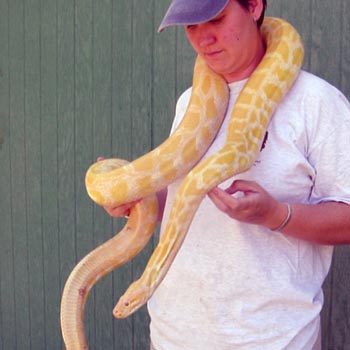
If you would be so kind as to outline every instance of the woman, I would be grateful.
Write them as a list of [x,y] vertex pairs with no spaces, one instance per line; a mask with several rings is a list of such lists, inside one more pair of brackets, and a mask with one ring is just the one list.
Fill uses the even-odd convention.
[[[158,350],[245,350],[320,349],[320,313],[323,302],[322,284],[330,267],[333,245],[350,242],[350,178],[347,174],[350,167],[350,105],[340,92],[322,80],[306,72],[301,72],[290,92],[279,106],[270,123],[260,155],[252,168],[212,190],[199,207],[186,238],[167,275],[149,302],[152,348]],[[235,101],[246,80],[258,65],[265,51],[259,28],[263,18],[266,4],[264,0],[173,0],[159,30],[172,25],[183,25],[191,45],[213,70],[224,77],[230,88],[229,116]],[[190,98],[190,88],[179,98],[173,129],[179,124]],[[205,157],[215,152],[223,146],[228,122],[227,116],[221,129]],[[181,179],[169,185],[163,223],[167,218]],[[127,207],[107,209],[110,214],[116,216],[124,214]]]

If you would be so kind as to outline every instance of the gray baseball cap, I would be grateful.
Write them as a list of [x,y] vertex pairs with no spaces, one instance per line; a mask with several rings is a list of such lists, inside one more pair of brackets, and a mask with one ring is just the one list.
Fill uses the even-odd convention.
[[203,23],[208,21],[218,15],[225,7],[228,4],[229,0],[172,0],[172,1],[159,27],[158,32],[160,32],[165,28],[170,26],[179,25],[187,25]]

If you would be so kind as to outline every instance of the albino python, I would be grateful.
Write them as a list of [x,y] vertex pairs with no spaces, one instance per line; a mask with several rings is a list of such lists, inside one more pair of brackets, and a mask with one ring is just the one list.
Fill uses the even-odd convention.
[[225,180],[248,169],[257,157],[270,119],[279,103],[291,87],[301,67],[304,53],[301,39],[293,27],[283,20],[275,18],[266,18],[261,29],[266,46],[266,53],[261,62],[248,80],[238,98],[230,117],[228,132],[225,146],[217,153],[200,162],[202,156],[212,143],[222,122],[228,105],[229,95],[227,84],[223,79],[208,68],[202,59],[198,57],[195,64],[191,99],[183,120],[175,132],[160,146],[142,157],[130,163],[110,159],[92,164],[86,175],[86,187],[91,198],[101,206],[116,206],[142,198],[132,209],[128,221],[121,232],[85,257],[73,270],[66,283],[63,293],[61,307],[61,325],[64,340],[67,350],[88,349],[84,333],[84,306],[89,291],[98,279],[132,258],[144,247],[151,236],[157,221],[157,202],[155,193],[165,187],[179,177],[186,175],[178,191],[164,232],[140,279],[132,284],[118,302],[113,312],[116,318],[125,318],[145,304],[164,277],[176,255],[184,239],[193,217],[201,201],[208,191]]

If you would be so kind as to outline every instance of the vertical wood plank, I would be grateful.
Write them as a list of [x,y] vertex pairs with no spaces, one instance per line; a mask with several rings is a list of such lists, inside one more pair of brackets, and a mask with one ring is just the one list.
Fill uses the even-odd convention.
[[74,2],[67,0],[62,0],[57,3],[57,110],[57,156],[58,210],[59,240],[60,274],[61,278],[60,285],[60,290],[62,290],[67,279],[76,262],[75,221],[75,212],[76,208],[75,199],[75,160],[76,156],[75,151],[75,118],[74,114],[75,102],[74,96],[75,92],[74,41]]
[[323,309],[321,313],[321,321],[322,343],[322,349],[331,349],[329,345],[331,337],[330,319],[332,310],[332,294],[333,276],[332,267],[325,281],[323,286],[324,296],[324,304]]
[[132,147],[133,159],[149,151],[150,145],[149,135],[151,135],[151,116],[152,90],[153,56],[152,48],[153,44],[153,1],[150,1],[146,4],[140,4],[134,0],[133,13],[133,41],[132,54],[133,58],[132,65],[133,90],[132,101],[132,136],[133,140]]
[[[95,161],[98,156],[110,156],[111,152],[112,104],[111,90],[112,82],[112,4],[112,0],[103,0],[94,3],[93,8],[93,114],[93,146],[94,158],[90,161]],[[114,329],[112,313],[113,305],[113,284],[112,275],[110,274],[96,284],[94,295],[95,304],[94,307],[95,341],[95,348],[108,349],[113,349],[114,335]],[[111,238],[112,234],[112,222],[107,213],[102,209],[94,205],[94,225],[93,229],[94,237],[94,246],[96,247]]]
[[[152,94],[153,88],[152,84],[153,64],[153,46],[155,30],[153,22],[154,14],[154,1],[149,1],[146,3],[140,4],[138,0],[133,0],[133,33],[134,37],[133,44],[133,76],[132,125],[132,150],[133,158],[147,153],[152,148],[152,143],[150,138],[152,125]],[[149,319],[145,307],[133,315],[134,324],[133,345],[133,350],[143,350],[149,346],[148,328]],[[148,244],[132,262],[133,272],[133,280],[139,278],[143,271],[151,252],[152,247]]]
[[[341,70],[340,70],[342,59],[341,47],[342,23],[341,19],[343,18],[342,11],[343,9],[341,1],[334,1],[330,3],[321,3],[313,1],[312,30],[312,35],[310,55],[310,67],[311,71],[325,79],[334,85],[340,88],[341,82]],[[343,333],[349,333],[349,327],[346,323],[345,319],[335,326],[334,321],[337,317],[343,308],[339,299],[342,299],[343,303],[347,299],[344,294],[338,294],[340,282],[337,277],[338,273],[343,269],[343,263],[339,263],[338,255],[340,250],[336,247],[331,270],[324,286],[325,296],[325,304],[322,315],[323,343],[323,348],[334,349],[343,349],[345,345],[339,335]],[[327,26],[325,26],[324,14],[327,13]]]
[[1,220],[0,233],[0,294],[1,336],[0,349],[15,349],[15,333],[16,325],[15,314],[13,248],[12,223],[11,217],[12,209],[11,176],[11,154],[10,147],[11,143],[10,124],[10,60],[9,56],[10,52],[9,44],[9,2],[2,1],[0,4],[0,45],[1,49],[0,58],[0,164],[1,168],[0,185],[0,216]]
[[11,141],[10,145],[11,159],[11,174],[12,208],[13,248],[14,266],[14,280],[15,316],[16,348],[29,349],[28,339],[30,339],[29,311],[28,284],[29,286],[28,273],[28,244],[26,214],[26,171],[25,166],[26,162],[25,153],[25,108],[24,101],[25,97],[24,84],[25,76],[24,57],[25,53],[24,32],[24,5],[22,0],[18,0],[9,2],[10,34],[10,93],[10,125]]
[[[75,112],[75,186],[76,190],[75,194],[76,212],[76,240],[77,260],[81,259],[89,252],[93,249],[93,203],[87,197],[84,180],[87,167],[91,162],[93,146],[92,144],[93,126],[92,116],[93,106],[93,89],[92,74],[93,51],[92,30],[93,26],[92,7],[93,1],[89,0],[76,0],[75,5]],[[86,327],[86,334],[91,348],[95,348],[95,331],[93,321],[94,294],[90,292],[85,313]]]
[[93,222],[87,218],[92,218],[92,205],[88,202],[84,182],[84,178],[87,164],[90,164],[92,157],[92,124],[93,98],[92,75],[92,28],[93,24],[92,13],[92,1],[77,0],[75,8],[75,38],[76,36],[75,58],[75,153],[80,156],[76,158],[75,167],[76,174],[77,226],[77,254],[79,258],[83,257],[92,247],[92,233],[90,229]]
[[[112,129],[112,156],[129,160],[132,160],[131,147],[131,133],[132,87],[132,66],[133,58],[132,54],[133,36],[132,30],[133,16],[132,14],[133,2],[128,0],[113,0],[112,33]],[[132,318],[130,317],[124,320],[114,320],[114,348],[124,350],[129,349],[133,349],[133,325]],[[131,264],[127,264],[116,271],[113,275],[113,303],[115,303],[126,289],[132,278]],[[114,220],[113,228],[114,232],[118,232],[121,228],[121,224],[118,220]]]
[[41,1],[41,28],[40,35],[41,59],[40,63],[41,67],[41,130],[42,198],[42,221],[43,239],[44,265],[45,330],[45,343],[47,349],[57,349],[61,348],[61,341],[59,327],[60,281],[59,235],[58,212],[58,145],[57,126],[58,128],[57,103],[57,5],[56,0]]
[[[317,75],[323,78],[337,87],[340,80],[340,70],[333,67],[340,67],[340,52],[341,40],[334,40],[335,38],[339,38],[341,31],[341,9],[341,0],[334,0],[331,2],[320,2],[316,0],[312,0],[312,14],[311,18],[312,24],[312,30],[310,56],[310,70]],[[327,24],[325,27],[325,13],[327,20]]]
[[77,155],[75,153],[75,117],[74,113],[75,103],[75,69],[74,65],[75,61],[74,50],[75,41],[74,24],[74,1],[66,0],[61,0],[57,2],[57,26],[56,30],[57,40],[57,88],[57,173],[57,185],[58,197],[57,195],[59,238],[59,251],[60,271],[59,290],[62,293],[64,285],[76,262],[76,239],[75,214],[76,209],[75,196],[75,160]]
[[74,2],[65,0],[59,2],[57,8],[57,81],[57,108],[58,120],[57,124],[58,144],[58,196],[59,216],[61,271],[63,284],[76,260],[75,241],[75,175],[74,171],[75,153],[75,131],[74,108],[75,103],[74,96],[74,30]]
[[324,330],[329,332],[328,337],[328,349],[341,350],[350,350],[350,299],[349,295],[350,277],[350,270],[346,267],[350,266],[350,246],[336,247],[336,253],[333,260],[332,291],[332,298],[331,309],[328,315],[328,324],[329,328]]
[[340,76],[341,74],[340,81],[340,87],[343,92],[349,100],[350,96],[350,23],[349,19],[350,15],[350,3],[346,0],[342,0],[342,8],[341,12],[342,14],[341,21],[342,25],[341,38],[341,57]]
[[36,0],[29,0],[25,2],[25,25],[24,29],[25,35],[25,110],[26,152],[25,156],[26,160],[26,196],[28,243],[28,253],[29,299],[30,321],[30,340],[28,343],[28,347],[39,349],[45,348],[45,340],[44,336],[45,322],[44,295],[44,286],[43,271],[44,265],[42,244],[43,238],[41,223],[41,155],[40,132],[41,128],[40,113],[40,1]]
[[[176,48],[175,44],[176,40],[176,31],[174,28],[155,34],[154,48],[153,89],[153,116],[153,126],[152,131],[153,147],[157,146],[168,137],[173,119],[175,114],[175,108],[177,95],[176,88]],[[160,23],[167,9],[167,2],[163,2],[155,7],[155,19],[154,32],[158,29]]]

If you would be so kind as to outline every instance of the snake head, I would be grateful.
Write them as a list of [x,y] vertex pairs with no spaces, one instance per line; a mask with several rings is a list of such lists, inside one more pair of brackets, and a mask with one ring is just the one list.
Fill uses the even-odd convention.
[[127,317],[136,311],[140,308],[146,303],[150,296],[147,288],[137,281],[130,285],[130,286],[124,294],[120,298],[113,310],[113,316],[119,319]]

